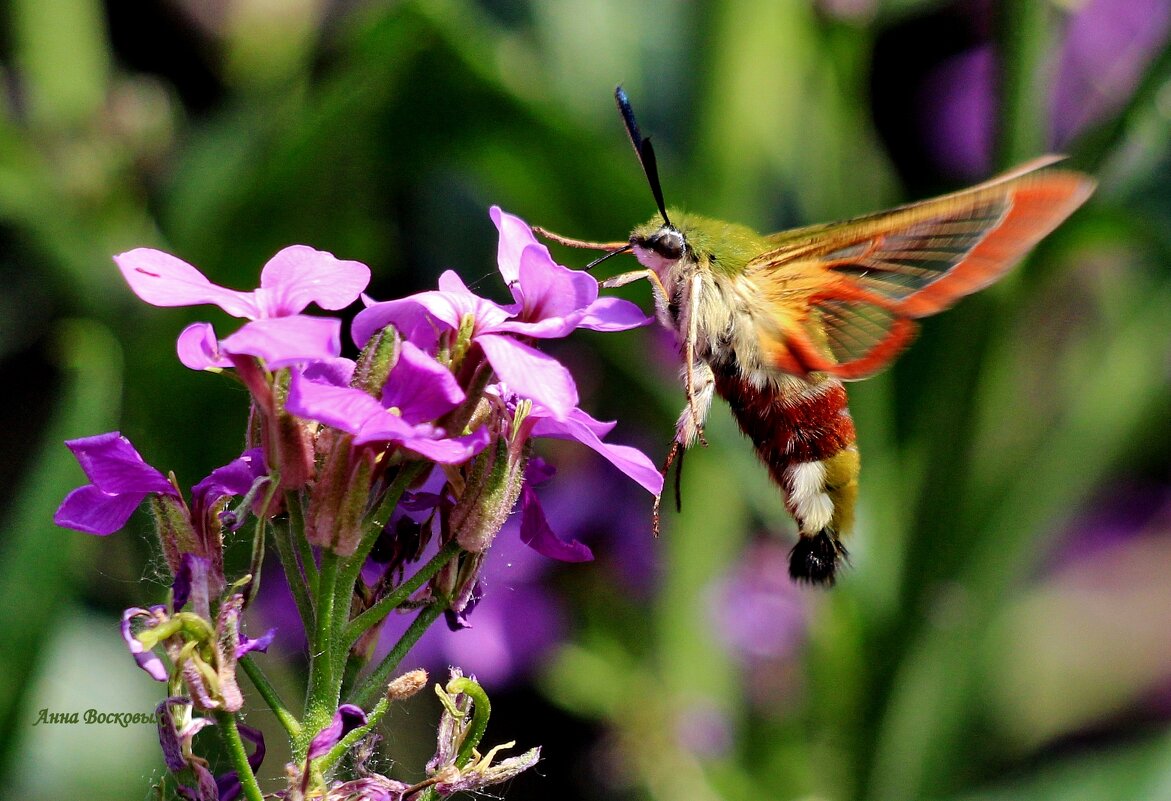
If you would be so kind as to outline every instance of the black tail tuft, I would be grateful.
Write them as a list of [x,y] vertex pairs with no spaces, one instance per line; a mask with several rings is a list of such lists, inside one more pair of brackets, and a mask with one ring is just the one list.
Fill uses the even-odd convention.
[[790,553],[789,575],[794,581],[827,587],[833,586],[840,557],[843,561],[848,555],[846,550],[833,534],[826,529],[813,536],[802,536]]

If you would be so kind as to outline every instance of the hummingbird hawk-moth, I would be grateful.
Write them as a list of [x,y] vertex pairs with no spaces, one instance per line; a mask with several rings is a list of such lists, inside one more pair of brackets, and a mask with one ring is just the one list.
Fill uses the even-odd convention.
[[725,400],[782,494],[801,536],[789,555],[792,579],[829,586],[846,551],[840,541],[853,525],[860,461],[843,381],[867,378],[888,365],[913,340],[917,319],[934,314],[997,280],[1089,197],[1096,183],[1084,174],[1057,166],[1062,156],[1045,155],[979,185],[950,194],[847,220],[762,235],[746,227],[665,207],[652,144],[641,135],[626,93],[619,86],[614,94],[627,131],[656,200],[658,216],[633,230],[627,242],[597,244],[548,235],[562,244],[606,250],[606,257],[631,250],[643,268],[602,282],[611,288],[645,278],[652,288],[658,321],[675,332],[683,355],[686,402],[664,470],[693,443],[703,440],[704,421],[715,393]]

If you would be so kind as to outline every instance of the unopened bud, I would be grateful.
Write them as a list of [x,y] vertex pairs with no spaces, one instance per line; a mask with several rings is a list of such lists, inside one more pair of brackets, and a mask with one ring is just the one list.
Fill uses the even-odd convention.
[[426,686],[428,681],[428,673],[422,669],[415,669],[397,677],[388,684],[386,692],[387,699],[392,702],[408,698],[416,694]]
[[373,335],[360,354],[351,381],[352,386],[362,390],[373,397],[380,398],[388,377],[397,362],[402,343],[394,326],[387,326]]

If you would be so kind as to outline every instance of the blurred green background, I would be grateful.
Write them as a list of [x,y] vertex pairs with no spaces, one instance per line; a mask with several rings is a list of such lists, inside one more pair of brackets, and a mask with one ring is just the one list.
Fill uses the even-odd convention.
[[[371,265],[379,300],[430,287],[446,267],[472,281],[495,270],[491,203],[570,236],[613,241],[653,215],[653,204],[611,103],[620,81],[656,144],[667,202],[767,229],[840,218],[949,190],[1054,148],[1100,179],[1099,193],[1005,282],[925,325],[917,343],[890,372],[849,389],[863,457],[860,521],[850,544],[854,566],[831,593],[792,589],[782,573],[794,527],[750,449],[718,402],[704,448],[689,455],[682,514],[667,515],[662,539],[649,543],[649,498],[633,496],[616,523],[589,516],[622,480],[577,453],[559,453],[564,535],[595,536],[597,563],[543,570],[538,591],[557,605],[551,644],[500,678],[490,738],[546,745],[542,766],[506,789],[512,799],[1046,799],[1171,799],[1171,274],[1171,5],[1166,1],[709,0],[631,2],[267,0],[9,0],[0,12],[0,346],[3,358],[0,579],[0,796],[28,799],[144,799],[163,768],[150,727],[34,724],[39,712],[151,711],[159,689],[127,659],[116,628],[121,609],[161,599],[165,584],[143,518],[103,541],[53,527],[52,510],[82,478],[61,440],[120,428],[153,463],[189,485],[240,452],[247,396],[224,380],[185,371],[173,358],[177,331],[209,310],[158,310],[135,301],[109,258],[134,246],[159,246],[195,264],[219,284],[250,289],[263,262],[285,244],[301,242]],[[682,398],[674,351],[656,331],[580,337],[558,351],[579,378],[585,409],[621,422],[613,437],[663,457]],[[426,754],[409,730],[433,725],[435,709],[390,721],[387,750]],[[505,636],[535,625],[522,607],[499,621]],[[268,790],[283,770],[275,751],[264,768]],[[650,308],[645,286],[625,293]],[[587,257],[553,249],[569,265]],[[502,296],[494,277],[479,289]],[[487,589],[510,595],[508,578]]]

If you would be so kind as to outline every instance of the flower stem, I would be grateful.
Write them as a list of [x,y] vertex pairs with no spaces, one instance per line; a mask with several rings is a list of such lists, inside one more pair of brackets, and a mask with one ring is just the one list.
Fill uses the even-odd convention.
[[333,639],[335,631],[335,592],[338,573],[338,556],[328,549],[323,549],[317,584],[315,612],[316,626],[310,639],[309,685],[306,699],[304,725],[301,736],[295,744],[294,755],[297,760],[303,759],[309,740],[322,728],[328,724],[337,706],[337,685],[334,675],[338,674]]
[[273,712],[278,721],[285,730],[291,740],[295,740],[301,734],[301,724],[285,705],[261,668],[254,662],[250,656],[245,656],[238,661],[265,702]]
[[422,608],[417,616],[393,648],[361,685],[351,693],[351,701],[362,706],[385,688],[390,674],[431,624],[442,614],[447,604],[438,601]]
[[417,590],[431,578],[460,551],[460,546],[454,540],[442,548],[416,573],[397,587],[389,594],[353,619],[346,628],[342,641],[351,646],[369,629],[383,620],[392,611],[401,605]]
[[362,726],[351,731],[344,737],[325,755],[316,761],[314,767],[325,775],[351,747],[376,727],[389,708],[389,700],[383,696],[367,716],[367,723]]
[[478,746],[486,731],[491,711],[491,705],[485,690],[475,681],[466,677],[461,677],[448,683],[447,692],[453,694],[466,694],[471,698],[473,706],[471,723],[455,760],[455,767],[464,768],[471,758],[473,750]]
[[220,710],[215,713],[218,732],[239,779],[244,797],[250,801],[265,801],[248,760],[247,753],[239,732],[234,714]]

